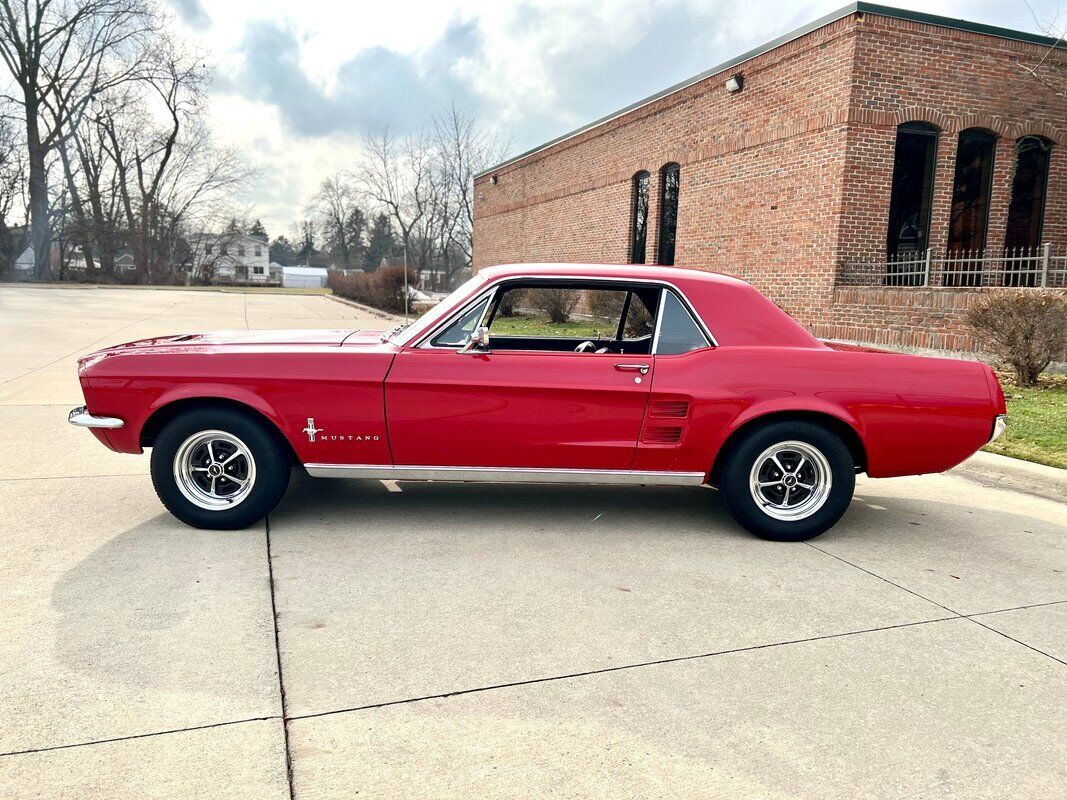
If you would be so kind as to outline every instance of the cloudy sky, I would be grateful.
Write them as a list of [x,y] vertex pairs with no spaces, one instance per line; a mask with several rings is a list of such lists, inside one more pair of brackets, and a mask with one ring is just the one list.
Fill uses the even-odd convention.
[[[522,151],[723,61],[842,6],[845,0],[513,0],[379,0],[374,3],[344,0],[168,0],[180,24],[218,68],[210,105],[211,122],[219,140],[237,145],[265,171],[249,199],[273,236],[288,231],[322,178],[349,167],[358,152],[360,136],[386,126],[399,133],[417,129],[453,101],[510,140],[514,152]],[[893,5],[1024,30],[1037,30],[1035,18],[1054,19],[1058,1],[1052,0],[950,0],[893,0]]]

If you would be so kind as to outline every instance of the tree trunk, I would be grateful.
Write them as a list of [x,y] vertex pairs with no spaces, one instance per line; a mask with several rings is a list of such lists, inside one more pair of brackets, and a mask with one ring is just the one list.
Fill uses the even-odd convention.
[[35,264],[35,275],[38,280],[48,280],[51,275],[50,263],[51,247],[48,188],[45,164],[46,149],[40,140],[36,98],[31,92],[26,92],[25,99],[29,177],[28,182],[30,222],[30,244],[34,248]]

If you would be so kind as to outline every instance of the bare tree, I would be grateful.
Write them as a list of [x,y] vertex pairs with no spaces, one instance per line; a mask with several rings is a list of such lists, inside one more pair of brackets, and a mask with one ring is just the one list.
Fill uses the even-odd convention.
[[340,174],[324,180],[312,200],[308,211],[318,217],[319,223],[318,227],[323,239],[324,247],[340,260],[342,268],[349,269],[361,263],[364,247],[365,215],[357,203],[358,193],[347,179]]
[[1040,18],[1032,6],[1027,4],[1036,25],[1045,35],[1054,41],[1038,60],[1033,62],[1020,62],[1019,66],[1024,72],[1055,92],[1058,96],[1067,97],[1067,22],[1061,21],[1058,10],[1056,17],[1050,20]]
[[453,104],[448,111],[434,118],[434,140],[437,162],[446,186],[447,203],[452,212],[452,224],[448,232],[448,242],[462,255],[464,267],[471,265],[473,254],[474,180],[476,175],[503,160],[511,144],[500,139],[490,131],[479,128],[474,117],[463,113]]
[[38,277],[44,277],[49,257],[49,190],[45,160],[67,134],[77,126],[94,96],[129,79],[136,71],[147,43],[158,23],[149,0],[24,0],[20,3],[9,0],[0,0],[0,55],[17,85],[19,96],[13,99],[23,107],[26,130],[31,238],[35,251]]
[[397,225],[409,265],[420,269],[426,266],[424,248],[415,246],[421,226],[432,210],[440,188],[432,141],[422,132],[399,141],[386,130],[379,135],[367,137],[364,141],[365,152],[356,169],[357,184],[362,195],[373,204],[385,210]]

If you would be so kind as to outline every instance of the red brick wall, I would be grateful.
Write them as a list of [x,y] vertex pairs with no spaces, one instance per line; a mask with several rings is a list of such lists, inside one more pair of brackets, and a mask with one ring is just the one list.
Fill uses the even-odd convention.
[[[745,74],[744,91],[730,96],[723,85],[728,73],[716,75],[498,170],[496,186],[487,175],[476,182],[475,269],[495,263],[548,261],[623,262],[627,259],[632,175],[643,168],[652,174],[648,246],[649,262],[655,259],[659,167],[673,160],[682,165],[676,265],[731,273],[746,278],[820,335],[839,329],[855,332],[841,338],[947,349],[974,345],[959,329],[962,309],[981,293],[928,301],[909,297],[910,290],[834,289],[839,263],[884,251],[896,126],[905,121],[924,120],[940,127],[931,241],[934,247],[945,247],[958,131],[976,125],[999,134],[987,245],[996,249],[1003,243],[1016,137],[1035,132],[1055,140],[1043,239],[1067,246],[1067,101],[1022,71],[1045,53],[1041,46],[883,17],[851,15],[728,70]],[[1067,54],[1054,56],[1067,67]]]

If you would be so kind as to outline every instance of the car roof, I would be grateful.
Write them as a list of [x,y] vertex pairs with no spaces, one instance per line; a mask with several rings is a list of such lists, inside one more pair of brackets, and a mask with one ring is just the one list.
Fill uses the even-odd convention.
[[541,275],[560,277],[581,277],[658,280],[673,283],[678,282],[703,281],[735,285],[750,285],[739,278],[705,270],[638,264],[602,264],[549,262],[545,263],[522,263],[498,265],[480,269],[477,273],[491,280],[502,278]]

